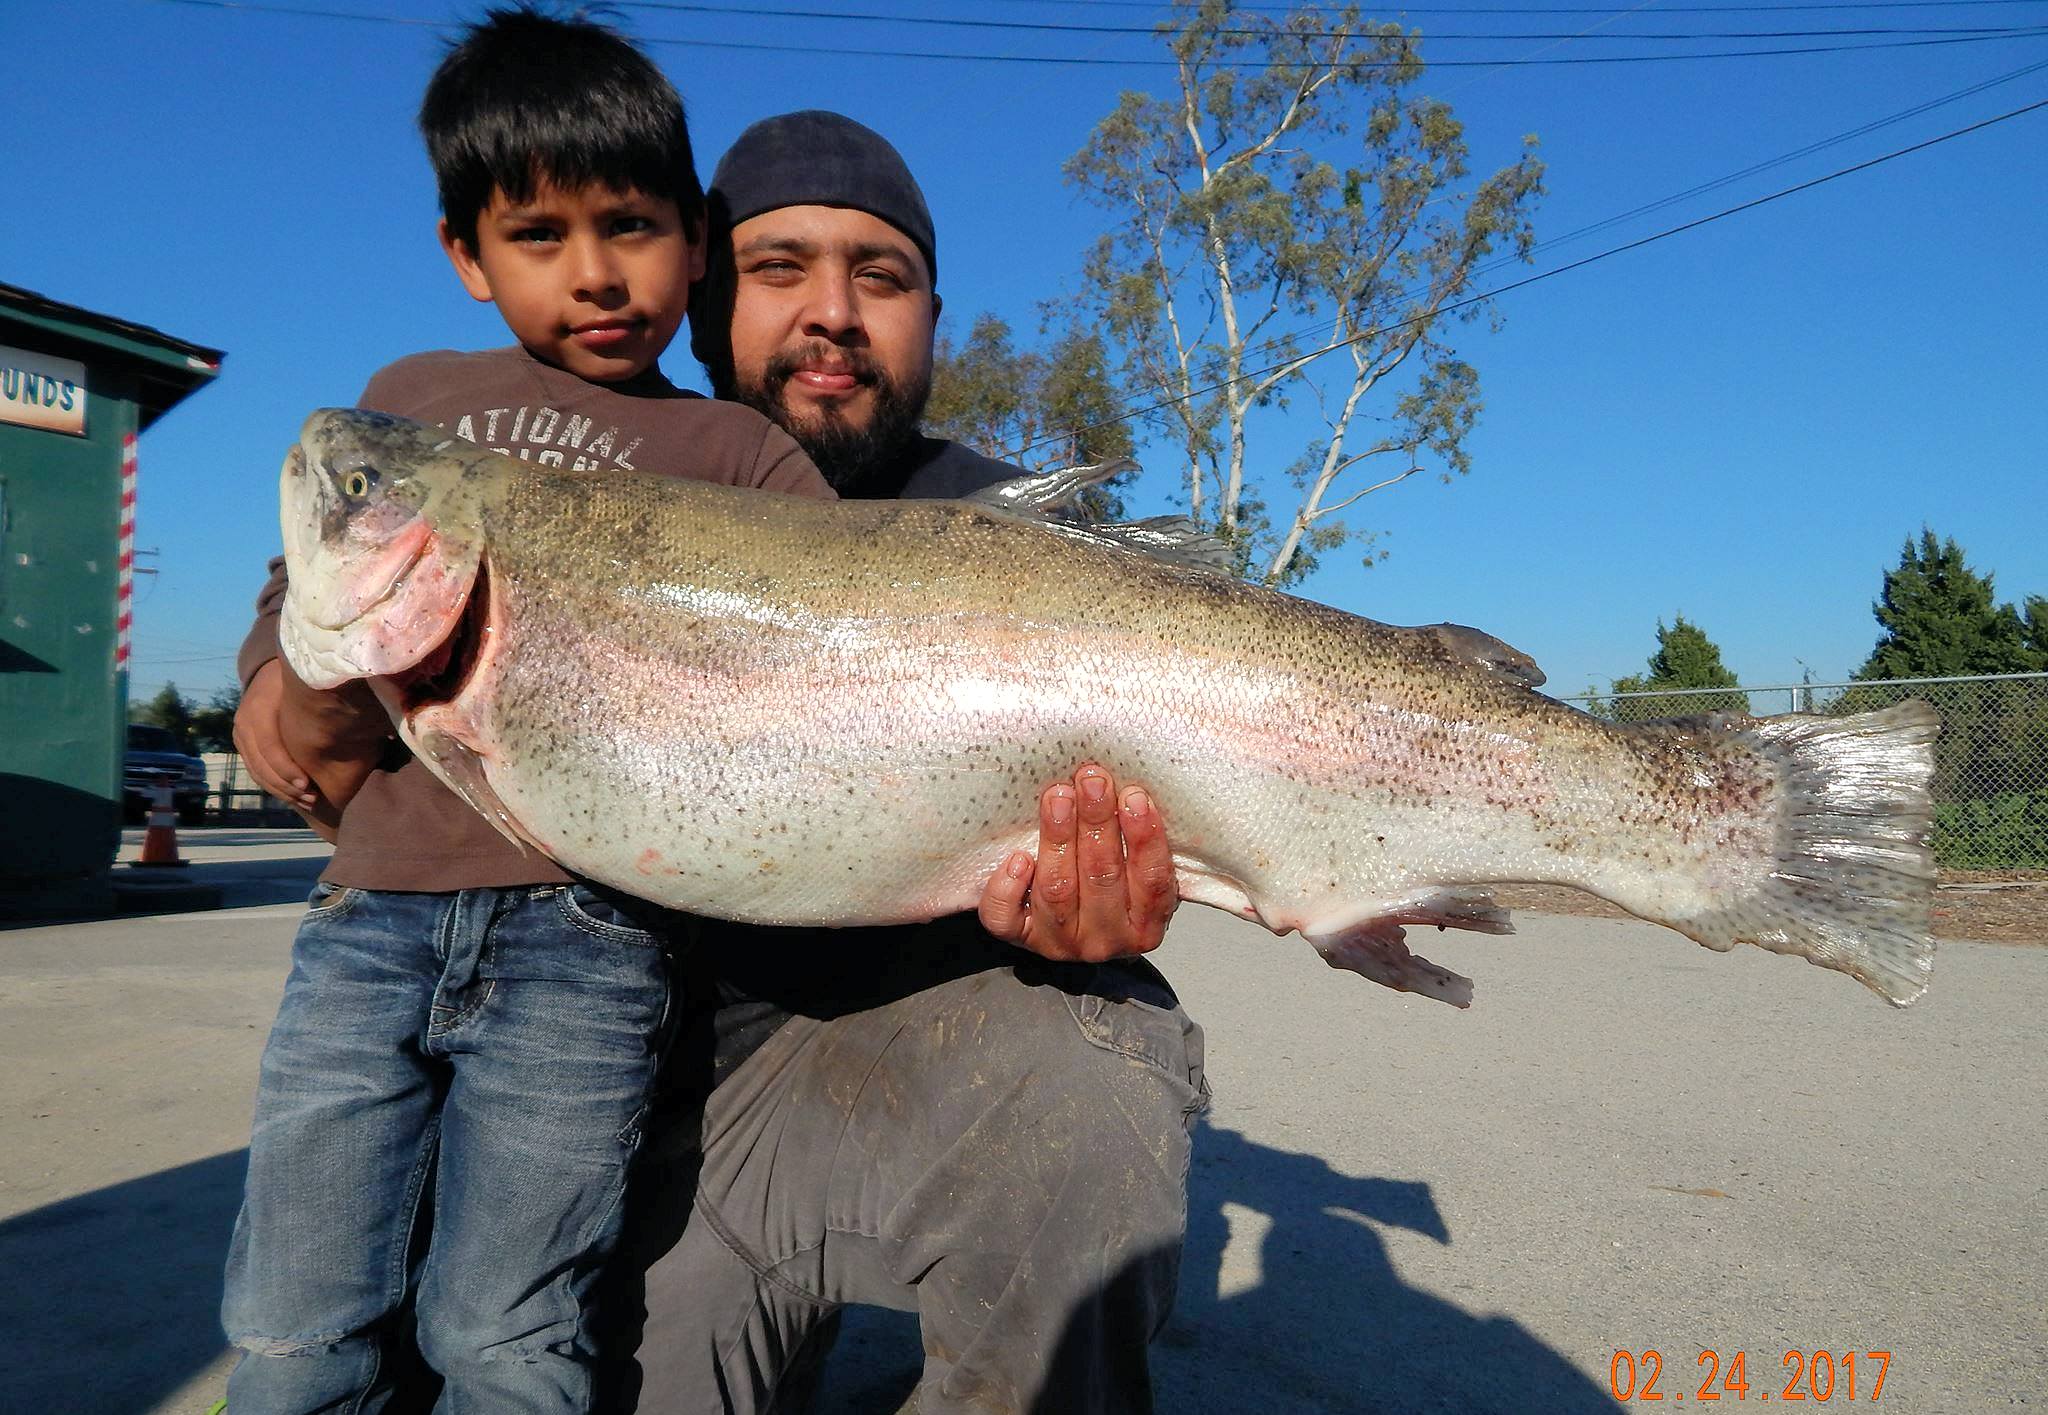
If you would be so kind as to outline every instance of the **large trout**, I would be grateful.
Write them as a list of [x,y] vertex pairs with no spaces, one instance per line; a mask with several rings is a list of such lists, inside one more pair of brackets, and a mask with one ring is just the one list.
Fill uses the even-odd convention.
[[381,414],[316,412],[283,467],[282,514],[289,582],[281,635],[291,667],[316,688],[380,676],[404,742],[506,835],[597,881],[694,913],[767,923],[855,925],[920,920],[968,908],[1007,852],[1034,843],[1038,789],[1086,758],[1150,787],[1167,815],[1183,896],[1308,938],[1327,960],[1392,987],[1466,1005],[1470,982],[1407,952],[1403,925],[1509,931],[1482,884],[1519,880],[1578,886],[1720,951],[1746,941],[1847,973],[1901,1006],[1925,990],[1931,961],[1929,819],[1935,713],[1920,702],[1846,718],[1713,716],[1616,727],[1537,694],[1479,648],[1486,636],[1392,627],[1206,571],[1063,534],[1018,513],[935,500],[828,504],[656,475],[587,475],[539,468]]

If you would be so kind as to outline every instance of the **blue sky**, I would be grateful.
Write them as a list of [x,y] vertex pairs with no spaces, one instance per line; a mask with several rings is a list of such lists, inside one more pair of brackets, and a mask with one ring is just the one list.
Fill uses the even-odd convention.
[[[1417,479],[1358,507],[1392,557],[1367,571],[1341,553],[1301,589],[1314,598],[1392,622],[1464,621],[1534,654],[1562,694],[1642,669],[1658,620],[1681,612],[1708,631],[1744,682],[1832,681],[1857,667],[1878,633],[1869,606],[1904,540],[1924,523],[1957,538],[2008,599],[2048,592],[2047,325],[2048,109],[1503,297],[1499,333],[1468,325],[1458,341],[1481,372],[1487,410],[1471,442],[1473,473],[1450,487]],[[428,0],[307,0],[302,8],[420,21],[398,24],[154,0],[75,0],[62,6],[0,5],[0,51],[10,58],[0,150],[0,280],[227,350],[224,373],[142,439],[138,544],[159,551],[137,594],[134,695],[172,680],[196,697],[226,683],[276,531],[275,469],[307,410],[352,400],[374,368],[414,349],[503,344],[502,325],[461,294],[432,239],[435,197],[410,119],[447,23],[477,8]],[[1034,330],[1037,303],[1070,288],[1099,217],[1062,184],[1059,169],[1124,89],[1163,85],[1166,70],[858,56],[860,48],[1151,58],[1144,38],[966,31],[633,9],[618,12],[684,91],[704,171],[748,121],[794,107],[837,107],[891,136],[921,178],[936,216],[950,328],[986,308]],[[1553,237],[2048,58],[2048,34],[1998,42],[1670,64],[1434,69],[1421,83],[1465,120],[1476,171],[1505,166],[1524,132],[1539,136],[1549,176],[1536,234]],[[1428,40],[1457,31],[1653,31],[2048,24],[2048,0],[1979,0],[1884,10],[1681,13],[1647,3],[1625,17],[1416,13],[1428,56],[1486,58],[1640,52],[1590,39],[1479,44]],[[2047,97],[2048,68],[1685,203],[1538,254],[1541,270]],[[811,0],[803,8],[1103,24],[1145,23],[1144,7],[991,0],[978,4]],[[700,48],[658,41],[680,38],[833,49],[826,54]],[[664,365],[679,382],[698,382],[681,341]],[[1263,452],[1276,469],[1299,451],[1291,442]]]

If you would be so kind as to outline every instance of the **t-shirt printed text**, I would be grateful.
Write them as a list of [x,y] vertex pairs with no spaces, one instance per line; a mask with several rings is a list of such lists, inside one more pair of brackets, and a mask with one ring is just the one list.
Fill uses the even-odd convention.
[[515,408],[501,407],[459,416],[452,430],[463,439],[530,462],[580,471],[610,467],[630,471],[638,470],[630,459],[644,440],[638,436],[626,440],[619,426],[610,425],[597,432],[595,419],[569,414],[547,405],[526,405]]

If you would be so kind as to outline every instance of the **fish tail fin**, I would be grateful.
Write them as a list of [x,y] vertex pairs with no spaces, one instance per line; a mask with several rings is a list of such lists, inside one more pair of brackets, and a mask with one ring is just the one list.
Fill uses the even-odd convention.
[[1939,716],[1925,701],[1909,700],[1879,711],[1839,718],[1792,715],[1747,722],[1736,733],[1778,766],[1781,795],[1776,850],[1761,884],[1687,920],[1672,921],[1681,932],[1723,952],[1745,941],[1849,974],[1901,1008],[1923,994],[1929,982],[1934,946],[1929,930],[1934,867],[1928,836],[1932,818],[1930,784]]

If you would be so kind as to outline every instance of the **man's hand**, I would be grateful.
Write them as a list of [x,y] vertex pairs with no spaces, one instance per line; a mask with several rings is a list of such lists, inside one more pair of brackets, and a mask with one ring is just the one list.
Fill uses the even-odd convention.
[[235,715],[233,743],[257,784],[295,809],[321,837],[333,842],[342,810],[376,766],[391,733],[390,719],[374,697],[360,683],[333,692],[309,688],[280,660],[270,660],[251,678]]
[[985,887],[977,912],[990,934],[1053,960],[1095,962],[1148,952],[1159,946],[1178,900],[1175,870],[1163,820],[1144,787],[1129,785],[1119,794],[1109,772],[1090,762],[1076,772],[1072,781],[1050,785],[1041,796],[1040,847],[1035,865],[1030,853],[1016,851]]

